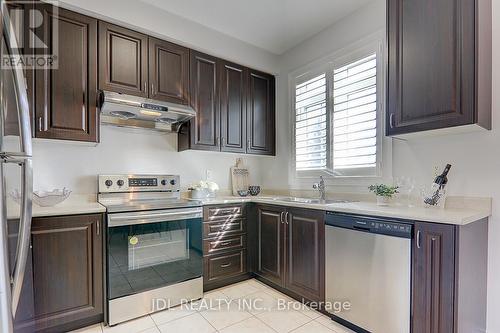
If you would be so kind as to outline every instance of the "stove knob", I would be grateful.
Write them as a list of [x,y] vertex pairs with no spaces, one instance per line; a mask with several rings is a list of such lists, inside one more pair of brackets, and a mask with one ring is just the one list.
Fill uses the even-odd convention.
[[124,185],[124,181],[120,179],[120,180],[117,181],[117,185],[120,187]]
[[171,180],[170,181],[171,186],[172,185],[176,185],[176,181],[177,180],[173,179]]
[[161,183],[161,185],[166,186],[167,185],[167,181],[166,180],[162,180]]
[[108,187],[112,186],[113,182],[112,181],[108,179],[108,180],[105,181],[105,185]]

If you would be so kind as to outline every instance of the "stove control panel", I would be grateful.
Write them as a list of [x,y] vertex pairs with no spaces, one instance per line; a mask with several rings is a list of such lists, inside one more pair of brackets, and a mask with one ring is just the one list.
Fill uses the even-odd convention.
[[180,192],[180,176],[176,175],[99,175],[98,180],[98,193],[112,193],[135,192]]

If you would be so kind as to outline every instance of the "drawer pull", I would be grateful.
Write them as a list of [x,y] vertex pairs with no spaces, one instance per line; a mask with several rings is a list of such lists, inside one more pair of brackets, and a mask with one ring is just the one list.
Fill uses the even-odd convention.
[[231,263],[227,263],[225,264],[221,264],[220,267],[222,268],[226,268],[231,266],[233,264]]
[[227,242],[223,242],[218,245],[222,246],[226,246],[231,244],[231,241],[225,241]]

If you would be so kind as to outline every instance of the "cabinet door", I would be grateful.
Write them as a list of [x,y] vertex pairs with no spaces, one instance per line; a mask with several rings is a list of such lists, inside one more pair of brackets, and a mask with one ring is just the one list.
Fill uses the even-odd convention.
[[56,10],[51,5],[37,5],[44,17],[42,26],[44,39],[48,44],[47,53],[57,55],[56,69],[50,68],[35,70],[35,83],[36,87],[35,102],[36,115],[35,128],[35,137],[43,138],[98,142],[98,132],[99,125],[97,109],[97,20],[83,15],[60,8]]
[[103,279],[102,226],[102,215],[87,215],[39,218],[33,219],[32,234],[33,268],[36,324],[39,329],[46,328],[52,331],[70,330],[88,324],[101,322],[103,318]]
[[322,211],[299,209],[288,209],[287,221],[286,254],[286,271],[285,288],[311,301],[324,301],[324,296],[325,284],[324,277],[325,273],[324,268],[324,259],[325,213]]
[[174,103],[188,104],[189,72],[189,49],[178,45],[150,37],[149,40],[149,97],[153,99],[161,100]]
[[245,67],[227,62],[221,63],[220,80],[220,84],[221,130],[221,150],[227,152],[245,153],[246,149],[246,107],[247,71]]
[[475,5],[476,1],[465,1],[447,0],[433,1],[411,0],[388,0],[388,50],[389,54],[387,131],[388,135],[407,133],[474,123],[475,111]]
[[275,155],[275,80],[274,76],[249,69],[248,81],[247,119],[247,153],[265,155]]
[[217,66],[219,60],[214,57],[197,52],[191,51],[190,71],[191,91],[191,104],[198,114],[191,122],[190,138],[191,142],[191,149],[215,151],[220,151],[219,132],[220,119],[217,87],[218,83]]
[[285,265],[283,252],[284,248],[284,222],[282,218],[286,209],[280,207],[264,206],[257,206],[257,207],[257,261],[256,274],[280,286],[283,286],[284,270]]
[[104,22],[99,21],[99,89],[143,97],[148,97],[148,38],[146,35]]
[[428,223],[415,223],[415,239],[413,249],[413,276],[412,333],[454,333],[454,299],[455,277],[455,227],[450,225],[444,225]]
[[[35,324],[34,320],[35,316],[34,303],[33,278],[32,263],[32,251],[30,250],[28,254],[23,283],[15,319],[14,320],[14,331],[17,333],[28,332],[30,333],[35,331]],[[12,273],[14,269],[15,258],[18,239],[19,220],[8,220],[7,228],[8,234],[8,241],[10,272]]]

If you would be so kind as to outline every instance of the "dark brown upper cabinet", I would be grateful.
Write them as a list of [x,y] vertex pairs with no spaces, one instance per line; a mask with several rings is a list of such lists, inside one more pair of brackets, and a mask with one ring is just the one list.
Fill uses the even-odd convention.
[[137,32],[104,22],[100,21],[99,24],[99,89],[138,96],[147,98],[149,90],[148,85],[148,36],[142,34]]
[[491,0],[472,0],[468,1],[452,0],[429,1],[415,0],[388,0],[387,4],[388,16],[388,65],[386,135],[396,135],[468,125],[476,125],[491,130]]
[[56,332],[64,332],[68,331],[103,321],[104,302],[103,283],[103,227],[101,213],[100,214],[82,215],[38,218],[34,218],[31,232],[34,298],[34,324],[37,331]]
[[179,134],[179,152],[188,149],[217,151],[266,155],[275,155],[275,78],[271,75],[249,69],[243,66],[228,62],[199,52],[191,51],[190,71],[191,95],[191,105],[197,112],[197,118],[192,120],[189,126],[183,126]]
[[[57,55],[57,68],[35,69],[35,137],[42,138],[98,142],[99,136],[99,126],[97,106],[97,20],[77,13],[60,8],[56,10],[52,6],[45,4],[37,5],[44,17],[42,26],[44,39],[47,43],[47,53]],[[58,27],[57,44],[52,36],[55,36],[54,27]]]
[[[191,51],[190,72],[190,81],[191,85],[190,92],[191,96],[190,101],[197,114],[195,118],[190,121],[189,128],[184,128],[181,132],[179,146],[179,150],[190,149],[212,151],[220,151],[220,113],[218,95],[218,86],[219,82],[218,73],[218,64],[220,60],[216,57],[193,51]],[[188,134],[184,136],[182,131],[186,130]]]
[[247,75],[247,69],[239,65],[227,62],[221,62],[220,67],[220,82],[219,86],[220,92],[221,137],[221,150],[227,152],[245,153],[246,149],[246,115]]
[[248,80],[247,101],[247,143],[246,152],[250,154],[269,155],[275,155],[275,77],[271,75],[253,70],[249,70]]
[[149,97],[153,99],[162,100],[167,102],[178,103],[187,105],[189,101],[189,49],[169,42],[149,37]]

